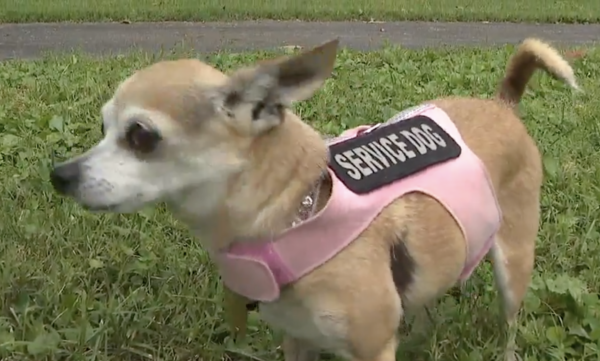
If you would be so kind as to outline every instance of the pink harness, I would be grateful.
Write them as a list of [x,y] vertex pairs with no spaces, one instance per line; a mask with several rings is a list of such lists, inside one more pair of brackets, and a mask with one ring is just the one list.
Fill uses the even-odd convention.
[[[490,249],[501,222],[501,212],[485,167],[481,161],[464,142],[455,125],[444,111],[432,105],[425,105],[398,115],[389,122],[401,121],[416,115],[424,115],[432,119],[450,135],[461,147],[461,154],[456,158],[430,167],[420,172],[365,194],[358,195],[348,189],[330,168],[328,171],[332,181],[332,193],[328,202],[320,212],[301,223],[272,238],[234,243],[227,251],[218,253],[215,258],[223,281],[231,290],[252,300],[268,302],[278,299],[282,287],[296,281],[333,257],[363,232],[384,207],[405,194],[412,192],[420,192],[435,198],[452,214],[466,238],[467,260],[460,280],[466,280]],[[339,137],[330,142],[334,144],[375,128],[370,126],[360,126],[345,132]]]

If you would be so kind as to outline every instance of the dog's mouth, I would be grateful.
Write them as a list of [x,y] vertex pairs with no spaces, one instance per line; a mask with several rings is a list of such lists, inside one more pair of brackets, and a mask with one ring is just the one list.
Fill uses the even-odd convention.
[[125,202],[116,202],[112,203],[96,202],[88,201],[75,197],[75,201],[84,209],[87,211],[101,213],[116,213],[129,212],[129,209],[132,208],[137,209],[137,207],[132,207]]
[[103,205],[99,205],[81,204],[81,205],[86,211],[108,213],[117,212],[120,206],[121,205],[115,204]]
[[86,202],[78,199],[78,203],[87,211],[98,213],[134,213],[151,204],[153,202],[147,202],[140,199],[134,197],[121,202],[106,203],[100,202]]

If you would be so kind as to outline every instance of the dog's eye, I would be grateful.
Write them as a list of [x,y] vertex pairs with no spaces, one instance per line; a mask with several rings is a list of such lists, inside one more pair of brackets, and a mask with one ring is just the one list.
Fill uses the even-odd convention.
[[134,122],[136,123],[131,124],[127,130],[125,137],[128,144],[131,148],[142,153],[149,153],[155,150],[161,138],[160,134],[155,130],[139,122]]

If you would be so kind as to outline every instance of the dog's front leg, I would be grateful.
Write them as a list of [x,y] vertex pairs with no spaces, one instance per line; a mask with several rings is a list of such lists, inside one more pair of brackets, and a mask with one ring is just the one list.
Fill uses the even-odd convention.
[[282,347],[284,354],[284,361],[318,361],[319,355],[319,350],[313,346],[309,343],[305,341],[285,335]]

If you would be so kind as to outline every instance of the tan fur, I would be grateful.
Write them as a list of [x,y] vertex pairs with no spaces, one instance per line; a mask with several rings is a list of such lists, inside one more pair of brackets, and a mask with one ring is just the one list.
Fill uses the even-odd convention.
[[[332,71],[337,47],[337,40],[297,56],[264,63],[226,76],[208,65],[192,60],[158,63],[137,73],[123,83],[103,111],[108,130],[106,142],[138,117],[146,118],[162,135],[164,144],[154,158],[181,165],[181,172],[196,165],[202,180],[174,186],[164,182],[165,192],[149,195],[139,190],[142,200],[136,203],[126,194],[119,193],[121,178],[105,175],[103,180],[114,187],[101,197],[75,190],[68,193],[92,209],[111,204],[113,211],[131,211],[151,201],[166,200],[181,220],[186,221],[210,250],[227,246],[233,239],[280,232],[287,228],[294,217],[299,204],[326,167],[327,147],[319,134],[289,110],[280,111],[279,106],[306,99],[322,84]],[[357,361],[394,361],[397,339],[396,332],[405,310],[417,309],[428,304],[455,285],[465,262],[465,241],[454,220],[440,204],[425,195],[414,193],[402,197],[388,206],[354,242],[331,260],[286,289],[277,301],[259,306],[261,314],[270,325],[285,330],[285,361],[311,361],[324,349]],[[539,150],[512,108],[518,103],[535,68],[542,68],[576,87],[573,71],[554,49],[538,40],[528,39],[521,45],[509,64],[496,99],[446,98],[431,101],[448,113],[468,145],[481,159],[488,169],[504,215],[503,224],[491,253],[498,286],[501,293],[507,322],[512,326],[528,286],[533,266],[535,242],[539,219],[539,202],[542,172]],[[390,248],[404,246],[415,263],[412,281],[399,296],[391,274]],[[154,174],[159,182],[166,166],[144,163],[142,174]],[[317,206],[322,207],[330,196],[331,184],[326,181],[322,186]],[[86,172],[93,172],[97,149],[84,157]],[[271,107],[258,119],[252,119],[251,115],[261,101]],[[508,340],[506,360],[515,359],[513,340]],[[165,174],[174,182],[186,177],[182,174]],[[77,179],[85,183],[85,174]]]
[[537,39],[529,38],[521,44],[509,65],[505,77],[502,82],[498,95],[499,98],[512,105],[518,104],[525,90],[526,86],[536,69],[541,68],[550,74],[564,81],[575,89],[579,89],[572,69],[566,60],[562,57],[549,45]]

